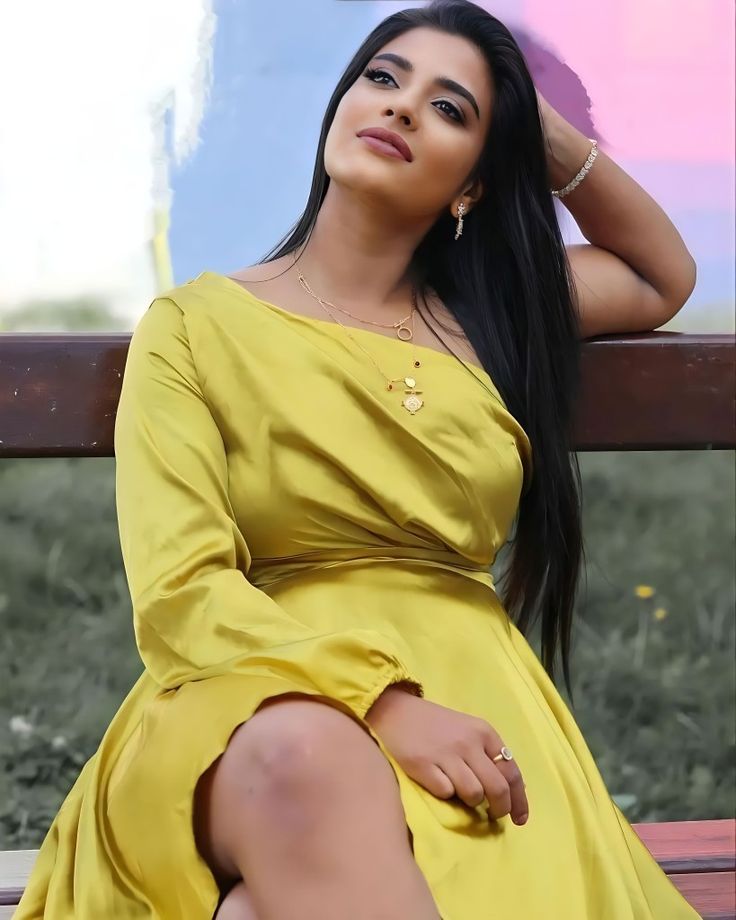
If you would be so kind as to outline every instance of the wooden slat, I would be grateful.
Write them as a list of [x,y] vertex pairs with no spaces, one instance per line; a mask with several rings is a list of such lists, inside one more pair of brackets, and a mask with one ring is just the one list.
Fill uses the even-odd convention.
[[[736,920],[736,874],[734,870],[734,833],[736,821],[734,819],[633,824],[634,829],[681,892],[705,920]],[[38,850],[0,851],[0,905],[15,905],[19,900],[37,855]],[[689,864],[703,867],[703,871],[683,871],[683,867]],[[720,871],[706,871],[717,865],[725,867]],[[676,866],[674,871],[668,871],[665,867],[669,864]],[[0,906],[0,920],[12,913],[3,914]]]
[[722,819],[718,820],[697,820],[673,822],[632,824],[634,829],[657,861],[668,874],[683,872],[711,872],[719,870],[736,871],[736,819]]
[[[724,880],[725,873],[715,873],[712,881],[707,873],[694,875],[683,874],[672,876],[673,882],[704,920],[736,920],[736,913],[733,902],[733,895],[736,879],[731,873],[729,880]],[[15,909],[13,903],[5,906],[0,905],[0,920],[11,920]]]
[[10,851],[0,851],[0,905],[17,904],[24,889],[29,875],[37,856],[38,850],[14,850]]
[[732,335],[697,335],[655,332],[623,336],[603,336],[585,343],[582,350],[582,400],[576,417],[575,442],[577,450],[617,450],[720,449],[736,447],[736,337]]
[[732,872],[696,873],[677,873],[670,876],[671,880],[687,900],[705,920],[736,920],[736,874]]
[[[730,874],[730,880],[723,880],[727,873],[714,873],[714,879],[706,873],[693,875],[681,874],[672,877],[674,883],[688,901],[705,920],[735,920],[736,916],[733,894],[736,883],[734,876]],[[0,906],[0,920],[11,920],[15,907],[10,904],[5,906]]]
[[116,334],[0,334],[0,457],[35,457],[112,456],[115,414],[130,340],[130,333]]
[[[693,335],[678,333],[644,333],[624,336],[604,336],[586,341],[582,347],[582,387],[574,429],[576,450],[734,449],[736,445],[736,348],[734,335]],[[114,420],[131,334],[0,334],[0,457],[113,456]]]

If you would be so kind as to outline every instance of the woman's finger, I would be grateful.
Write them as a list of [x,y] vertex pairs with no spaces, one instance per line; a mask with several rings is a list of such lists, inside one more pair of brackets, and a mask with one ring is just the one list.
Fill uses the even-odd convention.
[[477,807],[483,804],[487,794],[486,789],[469,765],[459,755],[441,761],[441,769],[450,777],[458,798],[471,807]]
[[453,797],[456,793],[454,785],[450,777],[443,771],[439,765],[430,763],[423,768],[420,775],[416,775],[408,774],[428,791],[440,799],[448,799]]
[[[493,757],[497,756],[500,749],[492,740],[485,743],[486,762],[506,779],[509,789],[511,801],[510,814],[515,823],[525,823],[529,813],[529,805],[524,780],[515,759],[509,760],[502,759],[493,763]],[[483,771],[482,764],[477,767]]]
[[476,752],[466,756],[466,765],[483,789],[485,798],[488,804],[487,812],[490,819],[498,819],[512,812],[513,802],[509,786],[505,777],[490,760],[482,748]]

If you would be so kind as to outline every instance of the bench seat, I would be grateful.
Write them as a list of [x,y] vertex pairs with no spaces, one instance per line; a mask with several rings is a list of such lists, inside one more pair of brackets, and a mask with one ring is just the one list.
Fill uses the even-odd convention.
[[708,920],[736,920],[736,819],[698,820],[673,822],[632,824],[633,828],[685,898]]
[[[661,866],[684,896],[706,920],[736,920],[736,819],[724,819],[634,824],[634,829]],[[0,851],[0,920],[10,920],[14,909],[19,900],[36,857],[37,850]]]

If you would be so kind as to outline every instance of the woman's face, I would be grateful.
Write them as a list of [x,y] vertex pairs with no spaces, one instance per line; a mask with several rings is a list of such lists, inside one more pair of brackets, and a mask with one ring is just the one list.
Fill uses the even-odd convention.
[[[407,32],[383,46],[340,101],[325,144],[325,168],[331,180],[383,202],[399,217],[432,219],[466,191],[465,180],[480,156],[490,124],[492,95],[492,75],[480,50],[466,39],[423,26]],[[379,126],[400,135],[411,150],[411,160],[387,155],[357,134],[362,130]],[[460,87],[441,86],[436,79],[449,78]],[[403,67],[401,60],[381,59],[383,54],[396,55],[408,62]]]

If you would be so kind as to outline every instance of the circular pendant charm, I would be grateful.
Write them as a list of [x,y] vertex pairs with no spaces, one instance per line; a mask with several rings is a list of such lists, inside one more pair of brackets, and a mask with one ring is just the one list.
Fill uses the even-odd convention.
[[406,384],[409,388],[415,388],[416,386],[416,382],[414,378],[406,376],[404,380]]
[[404,400],[402,404],[411,414],[415,414],[423,405],[423,400],[416,395],[412,394]]

